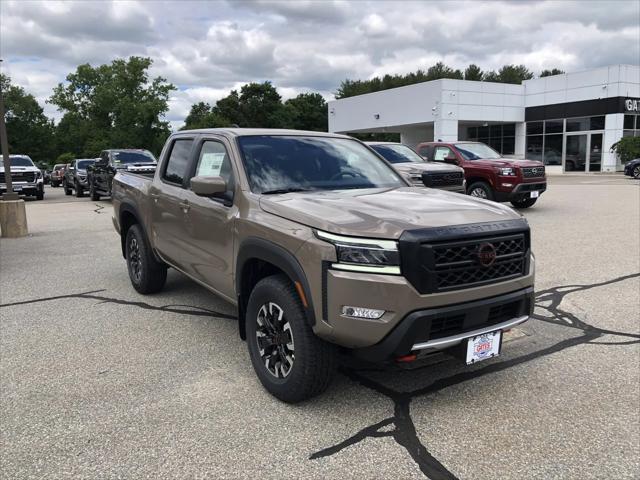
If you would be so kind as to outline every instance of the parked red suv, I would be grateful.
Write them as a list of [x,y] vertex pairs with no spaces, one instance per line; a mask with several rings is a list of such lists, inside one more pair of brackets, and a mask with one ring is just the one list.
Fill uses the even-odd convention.
[[458,165],[464,169],[468,194],[473,196],[501,202],[510,201],[516,208],[527,208],[535,204],[540,195],[545,191],[547,186],[544,165],[540,161],[522,160],[506,158],[485,144],[478,142],[462,142],[428,142],[419,144],[417,148],[418,153],[427,161],[438,161]]

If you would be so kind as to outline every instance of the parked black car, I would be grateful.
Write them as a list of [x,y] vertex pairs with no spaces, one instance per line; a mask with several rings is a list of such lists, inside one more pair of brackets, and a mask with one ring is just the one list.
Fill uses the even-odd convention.
[[102,195],[107,196],[111,196],[111,191],[113,178],[118,170],[125,170],[132,173],[136,173],[148,176],[153,176],[155,172],[157,161],[153,155],[149,151],[140,149],[111,149],[102,151],[100,157],[92,164],[88,170],[88,186],[92,200],[99,200]]
[[640,158],[638,158],[628,162],[625,166],[624,173],[625,175],[630,176],[636,179],[640,179]]

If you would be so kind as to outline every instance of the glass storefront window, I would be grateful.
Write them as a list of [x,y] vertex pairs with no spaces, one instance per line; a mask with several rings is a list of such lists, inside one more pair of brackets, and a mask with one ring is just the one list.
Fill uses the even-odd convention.
[[636,117],[635,115],[625,115],[624,118],[624,127],[622,127],[626,130],[632,130],[636,128],[635,124],[636,120],[635,121]]
[[563,120],[552,120],[550,121],[546,121],[545,124],[545,134],[554,133],[563,133]]
[[502,137],[502,125],[500,124],[498,125],[491,125],[490,128],[490,137],[494,138],[498,138]]
[[605,124],[605,116],[596,116],[592,117],[571,118],[566,120],[566,131],[569,132],[583,131],[594,130],[604,130]]
[[543,122],[527,122],[526,127],[526,134],[529,135],[533,135],[542,134],[543,132]]
[[526,153],[525,157],[530,160],[542,160],[543,146],[543,135],[532,135],[526,137]]
[[504,124],[503,127],[503,135],[506,137],[515,136],[515,124]]
[[604,130],[605,128],[605,116],[597,116],[593,117],[590,117],[590,130]]
[[515,152],[515,138],[513,137],[504,137],[503,139],[502,152],[500,152],[504,155],[513,155]]
[[470,141],[476,141],[484,143],[490,146],[499,152],[504,155],[513,155],[515,152],[515,124],[500,124],[487,126],[471,127],[467,127],[467,134],[466,139]]
[[562,158],[563,134],[548,134],[544,136],[544,152],[543,161],[545,165],[562,165]]

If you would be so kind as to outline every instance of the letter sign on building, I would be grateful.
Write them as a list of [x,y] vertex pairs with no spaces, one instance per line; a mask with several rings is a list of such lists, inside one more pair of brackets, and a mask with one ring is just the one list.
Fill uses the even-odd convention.
[[637,99],[626,99],[625,101],[625,105],[626,111],[631,112],[638,112],[640,109],[640,101]]

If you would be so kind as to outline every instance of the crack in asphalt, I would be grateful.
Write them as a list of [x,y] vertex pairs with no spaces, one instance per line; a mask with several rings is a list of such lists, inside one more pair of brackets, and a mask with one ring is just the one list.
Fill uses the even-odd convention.
[[0,304],[0,308],[23,305],[56,300],[74,298],[100,300],[96,305],[107,303],[123,305],[133,306],[147,310],[159,311],[186,315],[215,317],[220,318],[237,320],[237,316],[224,313],[202,307],[196,306],[176,304],[172,304],[161,306],[157,306],[144,302],[118,299],[98,294],[107,290],[102,289],[78,293],[46,297],[23,301],[10,303]]
[[[361,374],[365,371],[342,367],[341,372],[353,381],[390,399],[394,405],[394,415],[364,428],[352,436],[335,445],[320,450],[310,455],[309,459],[313,460],[331,456],[368,438],[392,437],[398,445],[404,448],[425,476],[432,480],[457,479],[456,475],[445,467],[438,459],[433,456],[419,438],[410,411],[410,404],[414,398],[435,393],[446,388],[518,365],[582,344],[613,345],[625,345],[640,343],[640,335],[595,327],[578,318],[575,314],[560,308],[563,299],[569,294],[640,277],[640,272],[593,284],[560,286],[541,291],[536,294],[535,307],[543,311],[543,315],[534,313],[531,318],[558,325],[578,329],[583,333],[579,336],[563,340],[546,348],[499,363],[493,363],[475,370],[465,371],[446,377],[438,379],[426,386],[409,392],[397,391],[367,377]],[[622,336],[631,339],[624,342],[593,342],[604,335]],[[388,431],[380,430],[390,426],[396,427]]]
[[92,211],[98,214],[105,213],[100,210],[102,210],[106,207],[102,206],[104,205],[94,204],[97,208]]
[[[363,373],[368,372],[380,372],[382,369],[355,369],[344,367],[340,371],[351,380],[392,400],[394,404],[394,411],[393,415],[362,429],[352,436],[335,445],[320,450],[310,455],[309,459],[313,460],[331,456],[368,438],[391,438],[405,449],[424,475],[432,480],[453,479],[458,478],[432,455],[419,438],[410,411],[411,401],[417,397],[432,394],[449,387],[473,380],[488,374],[499,372],[578,345],[590,344],[595,345],[626,345],[640,343],[640,334],[635,334],[596,327],[587,323],[575,314],[559,307],[565,297],[570,294],[616,283],[640,276],[640,272],[598,283],[583,285],[568,285],[555,287],[541,291],[536,294],[535,307],[544,313],[534,313],[531,318],[549,323],[579,330],[581,335],[564,340],[543,349],[502,362],[490,364],[481,368],[460,372],[451,376],[437,379],[428,385],[412,391],[397,391],[367,377]],[[197,306],[177,304],[157,306],[144,302],[118,299],[102,295],[103,289],[71,294],[43,297],[30,300],[0,304],[0,308],[73,298],[99,300],[97,304],[110,303],[137,307],[142,309],[188,315],[214,317],[237,320],[236,316]],[[631,340],[617,342],[594,342],[605,335],[626,337]],[[388,427],[394,427],[389,430],[383,430]]]

